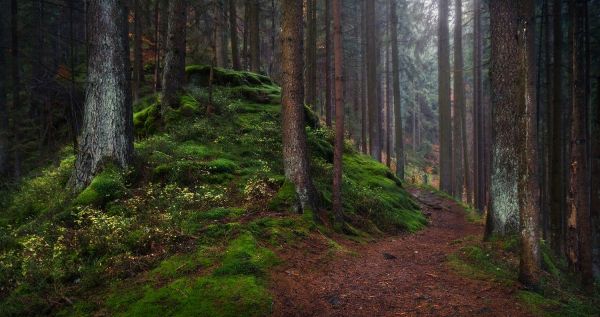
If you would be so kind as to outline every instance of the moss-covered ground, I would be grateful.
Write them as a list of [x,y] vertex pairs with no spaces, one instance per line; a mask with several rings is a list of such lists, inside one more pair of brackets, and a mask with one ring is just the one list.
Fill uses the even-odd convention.
[[[313,214],[298,215],[291,212],[296,203],[293,186],[284,179],[281,155],[280,90],[269,78],[255,74],[214,68],[212,86],[207,83],[210,67],[190,65],[187,69],[189,84],[181,95],[180,107],[162,110],[159,96],[149,95],[134,105],[135,145],[135,163],[126,171],[108,167],[81,193],[73,193],[68,186],[74,163],[73,149],[66,147],[56,159],[57,164],[43,168],[23,179],[16,189],[0,193],[0,316],[60,315],[65,316],[241,316],[262,316],[270,311],[273,299],[267,288],[269,269],[278,264],[277,251],[306,237],[316,231],[326,234],[332,229],[314,222]],[[358,153],[348,145],[345,150],[343,188],[346,225],[343,233],[361,239],[386,232],[417,231],[427,223],[394,175],[385,166]],[[330,208],[333,133],[325,128],[316,128],[316,117],[307,109],[307,124],[312,170],[325,212]]]

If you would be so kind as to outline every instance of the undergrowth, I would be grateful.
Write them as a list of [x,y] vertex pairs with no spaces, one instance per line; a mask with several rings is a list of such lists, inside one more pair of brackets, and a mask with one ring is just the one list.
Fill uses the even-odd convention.
[[[181,95],[179,108],[162,109],[159,96],[149,95],[134,105],[135,161],[127,171],[109,168],[97,176],[83,192],[73,193],[68,187],[74,164],[73,149],[66,148],[56,160],[58,164],[44,168],[23,179],[17,188],[0,192],[0,316],[58,315],[67,316],[107,315],[128,316],[237,316],[258,316],[268,314],[273,300],[267,286],[267,271],[279,262],[275,252],[306,237],[318,228],[322,233],[328,230],[315,223],[311,214],[297,215],[290,212],[297,203],[293,185],[285,181],[281,156],[280,89],[269,78],[251,73],[213,68],[212,92],[207,86],[207,66],[188,66],[187,73],[190,84]],[[417,231],[427,223],[403,188],[401,183],[387,168],[347,146],[345,150],[343,183],[345,232],[358,241],[384,232]],[[318,127],[316,115],[306,108],[312,172],[325,210],[330,209],[333,148],[333,133],[328,129]]]

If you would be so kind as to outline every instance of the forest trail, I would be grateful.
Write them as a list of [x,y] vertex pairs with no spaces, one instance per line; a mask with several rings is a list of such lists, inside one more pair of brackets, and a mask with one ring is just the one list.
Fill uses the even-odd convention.
[[477,280],[458,275],[446,263],[447,256],[458,250],[464,243],[461,239],[468,237],[482,238],[483,226],[466,221],[464,211],[461,206],[450,200],[419,189],[409,189],[430,219],[430,225],[418,233],[387,237],[376,242],[361,244],[342,239],[336,241],[350,252],[336,252],[333,256],[326,243],[317,240],[326,238],[314,237],[305,244],[286,249],[281,255],[286,264],[278,267],[272,275],[274,297],[273,316],[531,316],[514,298],[515,288],[496,284],[490,281]]

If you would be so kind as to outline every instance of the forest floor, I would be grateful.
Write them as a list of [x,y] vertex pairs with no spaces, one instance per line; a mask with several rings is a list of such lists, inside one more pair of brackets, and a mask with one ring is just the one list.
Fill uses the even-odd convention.
[[[280,256],[285,264],[276,268],[272,275],[272,288],[275,300],[273,310],[273,316],[531,316],[530,311],[515,299],[515,295],[519,290],[517,285],[504,285],[491,281],[471,278],[457,273],[448,263],[448,257],[458,251],[467,242],[482,238],[483,225],[467,221],[464,208],[452,200],[424,190],[414,188],[409,190],[430,220],[430,225],[419,233],[385,237],[377,241],[365,243],[353,242],[340,236],[333,241],[321,236],[314,236],[302,244],[285,250]],[[328,252],[332,243],[339,244],[335,253]]]

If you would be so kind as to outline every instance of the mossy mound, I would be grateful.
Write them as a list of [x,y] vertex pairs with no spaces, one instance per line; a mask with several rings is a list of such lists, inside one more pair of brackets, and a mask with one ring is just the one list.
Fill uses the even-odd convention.
[[[4,193],[1,208],[9,211],[0,215],[0,309],[0,315],[15,316],[42,314],[50,315],[195,316],[262,316],[268,314],[272,301],[267,285],[268,270],[279,262],[273,251],[305,238],[318,227],[311,212],[301,215],[294,214],[297,204],[294,186],[285,180],[282,161],[280,88],[265,76],[216,68],[214,85],[210,95],[206,87],[206,66],[189,66],[187,71],[191,84],[181,93],[179,107],[162,109],[159,96],[144,97],[135,106],[134,122],[136,131],[135,164],[126,172],[108,169],[96,176],[88,188],[76,196],[66,188],[74,163],[73,151],[64,151],[60,165],[50,167],[24,180],[17,190]],[[400,181],[383,165],[347,147],[344,159],[343,194],[347,234],[362,238],[387,232],[414,231],[426,225],[425,219],[404,190]],[[323,213],[330,209],[333,145],[333,132],[318,125],[318,117],[306,107],[308,142],[315,185],[322,197]],[[64,300],[64,289],[69,289],[69,303]],[[213,112],[207,113],[209,101]],[[320,227],[321,233],[332,229]]]

